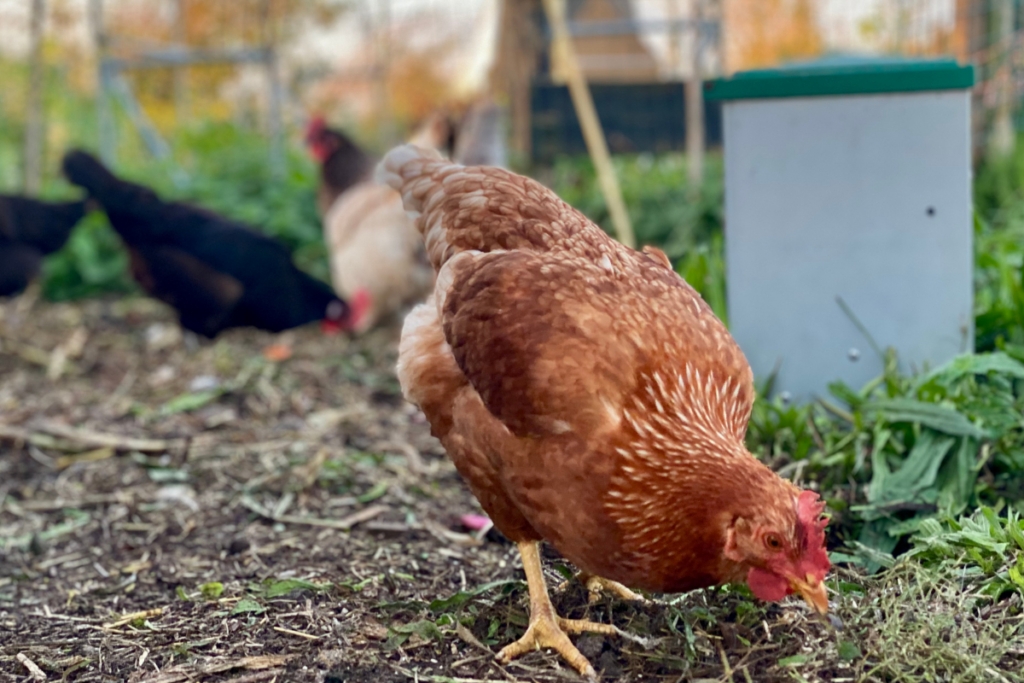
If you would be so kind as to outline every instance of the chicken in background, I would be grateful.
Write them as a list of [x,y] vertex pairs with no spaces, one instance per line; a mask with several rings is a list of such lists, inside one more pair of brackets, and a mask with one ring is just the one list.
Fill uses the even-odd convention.
[[187,203],[162,201],[150,188],[117,178],[91,154],[76,150],[65,155],[62,168],[69,181],[85,189],[101,206],[128,249],[133,276],[149,294],[177,309],[181,327],[212,339],[226,328],[247,326],[277,332],[320,320],[326,332],[349,331],[358,326],[367,302],[365,293],[356,292],[349,302],[338,298],[329,286],[296,268],[288,251],[281,243],[245,225]]
[[[372,178],[373,160],[343,133],[327,127],[322,117],[316,117],[309,123],[305,138],[310,153],[321,165],[321,180],[317,195],[323,218],[324,233],[330,257],[332,279],[336,292],[344,298],[358,291],[367,291],[370,303],[355,332],[365,332],[387,317],[424,298],[433,285],[434,273],[425,257],[421,238],[405,212],[399,195],[389,187],[376,183]],[[446,114],[438,111],[422,124],[410,139],[418,145],[434,149],[451,148],[453,129]]]
[[44,256],[60,250],[67,241],[72,230],[93,207],[91,202],[84,200],[64,202],[49,202],[20,196],[0,195],[0,296],[10,296],[20,293],[39,273]]
[[346,135],[338,130],[327,127],[325,120],[321,115],[310,120],[306,130],[305,141],[310,154],[320,165],[320,181],[317,191],[317,206],[321,217],[325,216],[338,197],[353,186],[372,179],[375,160]]
[[641,252],[624,247],[538,182],[497,168],[456,166],[432,152],[405,145],[390,152],[381,163],[381,179],[400,192],[423,237],[438,280],[430,297],[407,317],[402,334],[397,372],[406,397],[420,406],[446,451],[498,529],[519,546],[529,587],[530,621],[524,637],[499,651],[503,662],[539,647],[552,647],[585,676],[594,677],[594,669],[566,635],[581,632],[618,633],[613,625],[558,617],[549,598],[540,564],[539,541],[546,540],[583,571],[580,578],[592,592],[604,588],[627,598],[640,598],[626,586],[659,592],[677,592],[744,580],[757,598],[774,601],[799,592],[818,613],[829,609],[824,579],[830,567],[818,495],[782,479],[745,450],[744,439],[755,393],[751,368],[732,337],[695,290],[675,273],[663,253],[650,247]]

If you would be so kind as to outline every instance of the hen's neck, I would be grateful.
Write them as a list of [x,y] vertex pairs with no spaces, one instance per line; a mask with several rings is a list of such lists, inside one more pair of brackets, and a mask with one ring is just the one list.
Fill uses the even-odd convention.
[[793,487],[746,451],[743,439],[750,404],[740,401],[739,380],[715,377],[714,373],[685,369],[673,378],[656,372],[644,381],[624,410],[613,450],[618,463],[605,500],[605,510],[621,529],[623,550],[646,568],[645,573],[657,577],[662,590],[685,588],[688,584],[672,584],[680,575],[690,580],[695,573],[711,583],[736,580],[743,571],[721,555],[726,530],[735,518],[749,516],[758,506],[770,504],[780,496],[788,496]]

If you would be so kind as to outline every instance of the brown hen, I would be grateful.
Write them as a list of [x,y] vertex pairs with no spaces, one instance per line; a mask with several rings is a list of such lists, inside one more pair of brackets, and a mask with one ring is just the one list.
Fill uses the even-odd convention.
[[595,672],[565,632],[615,632],[610,625],[562,619],[554,612],[543,582],[537,544],[546,539],[583,571],[590,588],[605,587],[636,598],[624,585],[663,593],[745,580],[759,599],[778,600],[797,591],[821,613],[829,606],[823,580],[829,568],[818,496],[782,479],[748,453],[743,441],[754,395],[751,369],[734,340],[698,294],[673,271],[665,255],[654,248],[639,252],[622,246],[536,181],[493,167],[460,167],[428,151],[405,145],[389,153],[378,170],[381,178],[401,193],[406,209],[415,215],[437,278],[433,295],[406,318],[397,371],[406,396],[420,406],[451,459],[497,527],[519,546],[529,586],[532,619],[524,637],[498,653],[503,662],[539,646],[555,647],[583,675]]

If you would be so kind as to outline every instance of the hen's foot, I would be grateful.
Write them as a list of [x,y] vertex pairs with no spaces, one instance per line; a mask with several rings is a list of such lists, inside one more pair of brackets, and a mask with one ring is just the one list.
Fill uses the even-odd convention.
[[[581,571],[575,576],[587,589],[589,594],[588,602],[592,604],[599,600],[601,591],[605,591],[626,600],[647,603],[647,599],[620,583]],[[565,590],[569,584],[568,580],[559,585],[559,590]]]
[[617,636],[620,632],[612,625],[583,620],[563,619],[556,614],[549,598],[543,577],[537,543],[533,542],[520,542],[518,546],[522,557],[530,595],[530,624],[523,637],[502,649],[497,656],[498,661],[506,664],[516,657],[543,647],[549,647],[555,650],[574,668],[589,679],[596,679],[596,672],[589,662],[568,638],[567,633],[593,632]]
[[582,620],[564,619],[551,614],[531,615],[531,623],[523,637],[502,649],[497,656],[499,661],[506,664],[516,657],[538,649],[547,647],[555,650],[574,668],[587,678],[596,678],[596,672],[590,663],[569,639],[566,633],[594,632],[611,635],[615,635],[619,632],[611,625]]

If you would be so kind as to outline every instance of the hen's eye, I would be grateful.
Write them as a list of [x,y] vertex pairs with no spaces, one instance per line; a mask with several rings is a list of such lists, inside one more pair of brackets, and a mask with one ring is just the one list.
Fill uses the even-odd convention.
[[780,550],[782,546],[782,543],[778,536],[771,534],[767,534],[765,537],[764,542],[767,548],[774,551],[776,550]]

